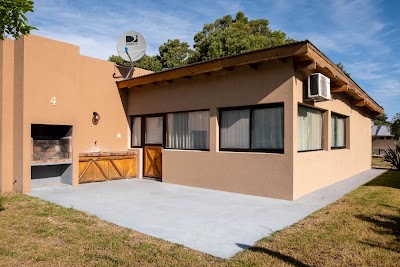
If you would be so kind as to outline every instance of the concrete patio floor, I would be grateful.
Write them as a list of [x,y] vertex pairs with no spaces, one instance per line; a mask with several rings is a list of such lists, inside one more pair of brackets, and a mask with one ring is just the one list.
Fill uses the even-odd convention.
[[159,238],[173,242],[222,258],[228,258],[245,248],[253,245],[260,239],[293,224],[336,200],[361,185],[371,180],[385,171],[372,169],[307,195],[295,201],[289,201],[190,187],[139,179],[121,180],[101,183],[83,184],[76,188],[70,186],[52,187],[32,190],[29,195],[55,203],[65,207],[80,210],[95,215],[104,220]]

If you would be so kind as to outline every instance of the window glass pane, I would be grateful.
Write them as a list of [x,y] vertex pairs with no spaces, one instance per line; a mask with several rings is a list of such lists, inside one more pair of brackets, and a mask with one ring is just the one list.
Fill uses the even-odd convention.
[[141,117],[133,117],[132,120],[132,131],[131,146],[141,146]]
[[283,149],[284,140],[283,127],[283,107],[276,107],[274,108],[254,109],[252,118],[253,122],[252,137],[252,149]]
[[345,128],[346,120],[345,118],[334,115],[332,115],[331,120],[331,146],[334,147],[344,147],[346,138],[345,137],[346,133]]
[[162,144],[163,142],[163,117],[148,117],[150,118],[146,118],[145,124],[146,122],[145,142],[147,144]]
[[195,112],[187,112],[173,113],[167,114],[167,125],[168,123],[167,132],[167,148],[184,149],[209,149],[209,111],[197,111]]
[[221,128],[220,132],[221,148],[225,148],[250,149],[250,109],[244,110],[237,110],[221,111]]
[[299,105],[298,108],[298,151],[314,150],[322,148],[322,112],[318,110],[306,107]]

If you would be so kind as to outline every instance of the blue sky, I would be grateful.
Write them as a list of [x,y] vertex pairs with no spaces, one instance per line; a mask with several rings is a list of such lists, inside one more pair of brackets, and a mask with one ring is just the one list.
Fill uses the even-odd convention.
[[147,54],[153,55],[158,52],[158,47],[167,40],[177,38],[192,45],[194,34],[201,30],[204,24],[214,22],[216,18],[229,14],[235,15],[241,9],[250,19],[264,18],[269,20],[271,29],[284,31],[288,36],[297,40],[308,39],[334,62],[342,62],[355,81],[384,108],[390,120],[400,109],[400,1],[358,0],[333,0],[329,1],[281,0],[230,1],[224,0],[181,1],[177,0],[141,1],[117,0],[119,1],[89,0],[74,1],[70,0],[35,0],[35,12],[28,15],[30,23],[40,29],[32,33],[34,34],[71,43],[81,47],[81,54],[106,60],[112,54],[116,54],[116,43],[121,34],[130,30],[140,31],[146,38],[148,46]]

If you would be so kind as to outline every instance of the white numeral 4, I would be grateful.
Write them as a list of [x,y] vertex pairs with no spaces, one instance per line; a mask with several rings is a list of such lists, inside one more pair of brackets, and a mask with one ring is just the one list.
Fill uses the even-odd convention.
[[54,107],[56,104],[56,97],[52,97],[50,101],[50,102]]

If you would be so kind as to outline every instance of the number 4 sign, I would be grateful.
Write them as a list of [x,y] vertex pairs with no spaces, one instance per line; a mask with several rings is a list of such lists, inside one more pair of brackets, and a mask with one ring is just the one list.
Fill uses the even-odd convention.
[[56,104],[56,97],[52,97],[50,101],[50,102],[54,107]]

